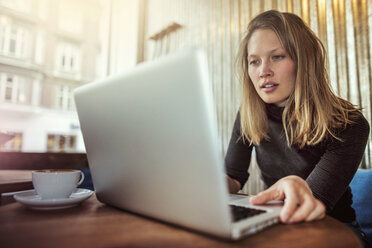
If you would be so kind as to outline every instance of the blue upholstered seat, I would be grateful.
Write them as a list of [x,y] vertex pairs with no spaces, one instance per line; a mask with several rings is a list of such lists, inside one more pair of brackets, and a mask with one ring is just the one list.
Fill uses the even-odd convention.
[[83,171],[85,177],[82,183],[79,187],[79,188],[83,188],[87,189],[94,190],[94,188],[92,180],[91,173],[89,168],[80,168],[81,171]]
[[365,170],[359,169],[355,175],[350,185],[353,195],[353,205],[352,205],[356,212],[357,221],[359,222],[361,226],[363,231],[365,232],[370,243],[372,243],[372,170]]

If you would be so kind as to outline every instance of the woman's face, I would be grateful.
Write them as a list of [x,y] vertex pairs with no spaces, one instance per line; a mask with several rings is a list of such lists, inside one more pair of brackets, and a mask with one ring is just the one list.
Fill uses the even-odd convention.
[[259,29],[254,31],[248,43],[248,74],[258,94],[265,103],[274,104],[281,107],[285,105],[288,98],[295,88],[296,70],[295,62],[291,59],[281,44],[275,32],[269,29]]

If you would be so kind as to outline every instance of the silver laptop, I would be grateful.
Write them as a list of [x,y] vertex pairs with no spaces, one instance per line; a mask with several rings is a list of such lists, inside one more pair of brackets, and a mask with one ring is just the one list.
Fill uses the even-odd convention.
[[[281,206],[277,202],[261,206],[251,206],[247,196],[229,196],[224,171],[224,161],[219,142],[216,116],[206,57],[202,49],[194,49],[176,53],[151,62],[140,64],[132,71],[82,86],[73,91],[95,189],[99,201],[122,209],[223,238],[235,240],[258,231],[277,222]],[[240,213],[240,217],[233,216],[232,211]]]

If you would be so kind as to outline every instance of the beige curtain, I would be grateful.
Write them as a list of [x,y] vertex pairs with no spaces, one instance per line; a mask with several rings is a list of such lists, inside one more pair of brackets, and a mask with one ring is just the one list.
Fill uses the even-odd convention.
[[[218,117],[218,124],[222,142],[222,150],[226,152],[233,124],[240,100],[240,86],[235,73],[234,62],[239,42],[245,31],[247,24],[254,16],[263,11],[273,9],[295,13],[303,18],[318,35],[326,46],[329,56],[329,71],[334,91],[340,96],[349,100],[354,104],[362,107],[365,116],[371,124],[371,108],[372,100],[371,89],[372,65],[371,61],[372,47],[372,0],[175,0],[149,0],[145,2],[144,42],[143,52],[145,60],[150,60],[176,50],[187,47],[203,47],[207,52]],[[248,183],[245,188],[245,192],[254,193],[260,190],[262,186],[257,166],[254,162],[250,169],[252,174]],[[149,38],[163,30],[174,22],[180,24],[182,28],[169,32],[161,38],[154,40]],[[362,167],[367,168],[372,168],[371,155],[371,143],[369,139]]]

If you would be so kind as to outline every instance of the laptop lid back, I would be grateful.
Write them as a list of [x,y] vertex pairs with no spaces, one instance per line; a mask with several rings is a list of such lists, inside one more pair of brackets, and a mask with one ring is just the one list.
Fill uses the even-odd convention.
[[228,204],[228,191],[224,175],[223,156],[220,149],[215,111],[209,78],[206,56],[202,50],[188,50],[137,66],[133,71],[83,86],[75,90],[74,95],[94,184],[98,199],[107,204],[186,227],[228,238],[230,234],[231,220]]

